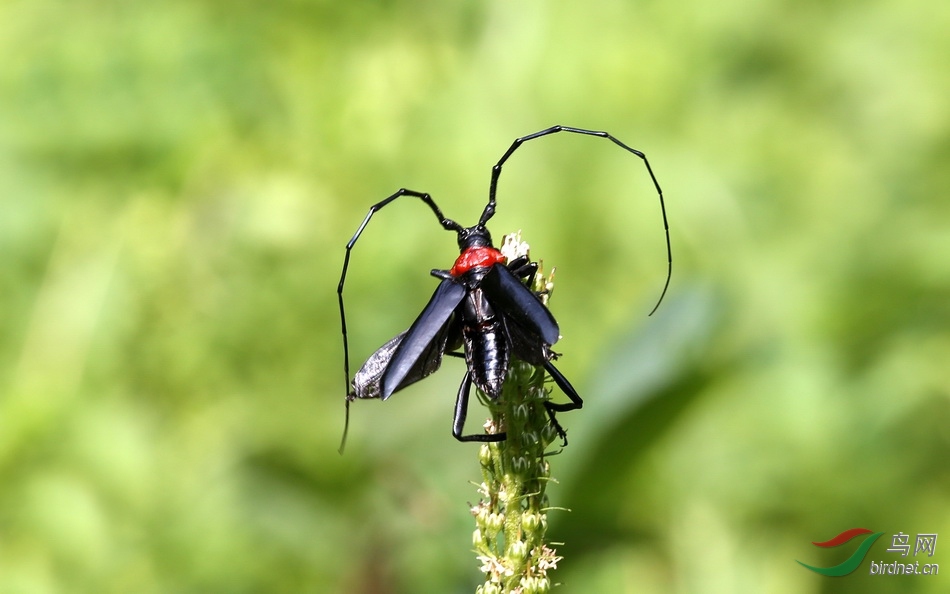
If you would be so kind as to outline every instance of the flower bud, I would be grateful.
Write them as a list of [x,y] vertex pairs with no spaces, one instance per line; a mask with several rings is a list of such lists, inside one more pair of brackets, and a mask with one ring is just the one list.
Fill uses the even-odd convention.
[[524,456],[520,456],[513,458],[512,463],[514,471],[519,474],[523,474],[529,467],[529,463],[528,459]]
[[523,425],[528,422],[529,414],[529,406],[525,403],[520,403],[513,407],[512,414],[513,420],[519,425]]
[[532,576],[527,576],[520,579],[520,584],[522,594],[534,594],[543,591],[539,589],[540,578]]
[[526,543],[521,540],[517,540],[512,542],[508,552],[508,556],[517,562],[523,562],[527,556],[528,552]]
[[522,515],[522,530],[527,533],[533,533],[541,526],[542,518],[541,514],[528,512]]
[[486,529],[491,533],[496,534],[503,529],[505,521],[505,514],[501,513],[491,513],[487,515],[486,524]]
[[488,443],[484,443],[480,447],[478,456],[480,464],[483,468],[491,468],[493,461],[491,449]]

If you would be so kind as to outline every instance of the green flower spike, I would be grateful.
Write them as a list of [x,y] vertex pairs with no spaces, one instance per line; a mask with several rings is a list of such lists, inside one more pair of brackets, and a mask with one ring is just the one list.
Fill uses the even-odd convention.
[[[508,432],[506,441],[482,444],[478,453],[484,482],[477,488],[482,499],[471,510],[476,522],[473,542],[481,570],[486,576],[486,582],[477,588],[476,594],[498,594],[505,593],[528,594],[549,592],[552,584],[549,574],[561,559],[545,540],[549,502],[544,490],[551,479],[549,462],[544,458],[547,447],[559,437],[551,423],[544,405],[550,393],[545,387],[545,369],[517,360],[512,360],[500,399],[494,402],[478,391],[478,397],[489,409],[492,415],[485,425],[487,433]],[[519,232],[505,237],[500,249],[509,261],[528,254],[528,244],[522,242]],[[545,278],[539,270],[532,288],[546,305],[553,289],[553,271]]]

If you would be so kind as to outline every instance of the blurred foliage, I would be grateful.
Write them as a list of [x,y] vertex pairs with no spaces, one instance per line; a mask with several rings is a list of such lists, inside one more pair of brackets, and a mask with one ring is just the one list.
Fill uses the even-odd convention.
[[[573,511],[550,515],[564,561],[555,576],[564,592],[946,592],[948,577],[868,577],[867,565],[845,578],[818,577],[794,562],[835,565],[850,551],[819,551],[810,544],[857,525],[886,533],[868,557],[880,560],[892,533],[937,532],[936,560],[949,573],[950,411],[950,108],[950,5],[937,1],[805,2],[410,2],[64,2],[14,0],[0,5],[0,491],[0,592],[468,592],[479,582],[467,502],[476,500],[477,451],[450,438],[451,406],[461,371],[457,361],[391,401],[355,403],[347,455],[335,453],[342,427],[343,371],[335,294],[344,245],[370,205],[402,186],[431,192],[449,217],[472,222],[485,203],[490,169],[513,138],[557,123],[606,130],[649,155],[668,199],[675,273],[666,303],[647,319],[666,274],[663,235],[655,196],[639,161],[601,139],[559,135],[526,144],[504,167],[494,235],[520,229],[559,278],[552,307],[562,326],[559,366],[587,399],[584,410],[563,416],[572,444],[553,460],[552,501]],[[402,200],[378,215],[356,248],[347,289],[353,357],[359,360],[411,322],[435,285],[427,270],[450,264],[456,242],[417,201]]]

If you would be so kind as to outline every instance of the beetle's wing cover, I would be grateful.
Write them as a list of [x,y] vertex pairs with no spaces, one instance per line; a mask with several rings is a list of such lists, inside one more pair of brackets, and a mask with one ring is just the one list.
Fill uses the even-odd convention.
[[446,279],[441,282],[427,305],[412,325],[395,344],[388,343],[382,347],[391,346],[393,353],[381,370],[382,376],[379,382],[380,397],[384,400],[389,398],[396,391],[427,376],[439,368],[445,349],[452,314],[466,294],[467,289],[454,280]]
[[496,264],[486,274],[479,285],[488,296],[492,304],[508,318],[527,330],[537,335],[548,345],[556,343],[560,336],[558,324],[552,315],[535,294],[528,288],[504,265]]
[[[408,331],[404,331],[387,342],[369,357],[353,378],[350,399],[362,399],[381,398],[381,381],[395,351],[399,346]],[[440,333],[432,343],[431,352],[420,358],[416,365],[412,367],[397,390],[423,379],[439,369],[449,333],[448,327],[445,332]]]
[[509,317],[505,317],[505,327],[511,346],[511,351],[514,356],[521,360],[536,366],[542,365],[554,357],[548,345],[532,330],[527,330]]

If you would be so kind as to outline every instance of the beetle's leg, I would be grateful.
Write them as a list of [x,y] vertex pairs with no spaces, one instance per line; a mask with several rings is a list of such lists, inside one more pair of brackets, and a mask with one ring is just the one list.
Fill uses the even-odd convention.
[[498,442],[506,440],[506,433],[488,434],[479,434],[463,435],[464,426],[467,415],[467,411],[472,385],[471,375],[469,371],[466,371],[461,384],[457,397],[455,408],[452,434],[460,442]]
[[555,413],[581,409],[583,405],[582,399],[564,375],[548,360],[544,365],[545,369],[559,387],[569,398],[571,402],[565,403],[557,403],[546,400],[544,405],[550,419],[558,434],[563,440],[562,447],[567,445],[567,439],[566,432],[561,426],[556,419]]

